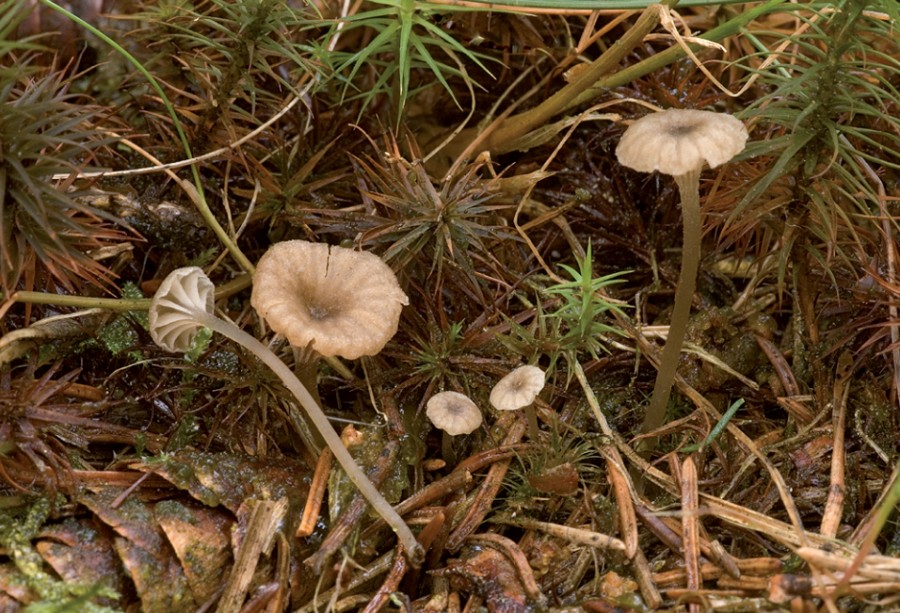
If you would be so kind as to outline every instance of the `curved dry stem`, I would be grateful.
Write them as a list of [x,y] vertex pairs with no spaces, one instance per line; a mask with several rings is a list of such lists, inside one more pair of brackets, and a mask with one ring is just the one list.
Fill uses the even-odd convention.
[[264,345],[254,337],[233,324],[201,310],[194,308],[190,313],[197,323],[214,331],[241,345],[251,352],[271,369],[304,408],[307,415],[349,478],[374,509],[394,531],[412,564],[418,566],[424,557],[424,552],[409,527],[381,494],[356,463],[329,422],[327,417],[308,391],[289,367]]
[[689,321],[692,298],[694,293],[700,257],[701,226],[699,196],[699,181],[700,169],[675,178],[679,189],[682,202],[683,228],[682,264],[675,295],[675,302],[665,346],[661,358],[657,376],[650,402],[640,432],[648,432],[656,429],[664,423],[668,403]]

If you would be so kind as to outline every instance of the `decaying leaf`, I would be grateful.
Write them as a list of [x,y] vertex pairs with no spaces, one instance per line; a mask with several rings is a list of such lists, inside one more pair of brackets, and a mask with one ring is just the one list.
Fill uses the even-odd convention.
[[477,595],[483,598],[490,613],[523,613],[531,610],[521,582],[514,567],[502,553],[490,548],[485,548],[472,551],[461,559],[450,561],[445,569],[438,570],[435,574],[448,576],[453,589]]
[[218,454],[198,452],[183,452],[136,464],[132,468],[161,476],[179,488],[187,491],[197,500],[209,506],[223,506],[235,514],[243,502],[250,498],[276,500],[286,496],[292,515],[296,509],[298,518],[308,492],[308,470],[304,464],[287,458],[281,458],[277,463],[241,454]]

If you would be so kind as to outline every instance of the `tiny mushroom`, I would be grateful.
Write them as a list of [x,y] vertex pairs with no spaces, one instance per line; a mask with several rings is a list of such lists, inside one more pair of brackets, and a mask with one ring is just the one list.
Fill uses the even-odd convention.
[[538,367],[529,365],[524,365],[515,369],[501,379],[493,388],[489,398],[491,405],[498,410],[505,411],[518,410],[524,407],[529,425],[529,435],[534,440],[538,440],[539,430],[533,403],[539,393],[545,385],[545,372]]
[[204,326],[232,340],[252,353],[272,370],[298,401],[348,476],[376,511],[395,531],[407,554],[416,565],[425,554],[407,524],[384,498],[355,462],[330,424],[326,415],[294,373],[265,345],[230,321],[218,318],[213,313],[214,285],[200,268],[188,267],[175,270],[164,279],[152,300],[148,315],[150,333],[155,342],[164,349],[174,352],[187,350],[197,332]]
[[442,430],[442,452],[445,460],[449,461],[453,457],[451,437],[473,433],[481,424],[483,417],[480,409],[470,398],[461,393],[453,391],[445,391],[436,394],[430,398],[426,404],[426,415],[435,427]]
[[475,403],[465,395],[454,391],[446,391],[433,395],[426,404],[426,414],[433,425],[451,436],[469,434],[476,430],[482,423],[482,413]]
[[699,198],[699,175],[705,163],[714,168],[729,161],[744,149],[748,134],[742,122],[731,115],[707,111],[674,109],[651,114],[637,120],[627,128],[615,151],[620,164],[641,172],[658,172],[673,176],[679,189],[682,204],[683,226],[682,264],[675,295],[675,302],[668,333],[654,388],[641,430],[646,433],[663,425],[666,410],[688,324],[700,257],[701,225]]

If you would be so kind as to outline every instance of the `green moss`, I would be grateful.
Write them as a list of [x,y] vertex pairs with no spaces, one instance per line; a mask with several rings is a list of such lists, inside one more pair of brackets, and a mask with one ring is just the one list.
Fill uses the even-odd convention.
[[114,599],[119,597],[118,593],[110,587],[98,584],[92,585],[62,581],[47,572],[44,561],[31,543],[49,518],[52,506],[49,498],[41,497],[33,500],[29,508],[5,509],[0,512],[0,543],[14,563],[20,579],[27,587],[38,595],[40,600],[29,605],[25,610],[42,612],[77,611],[88,613],[98,613],[115,610],[91,603],[92,598],[100,597]]

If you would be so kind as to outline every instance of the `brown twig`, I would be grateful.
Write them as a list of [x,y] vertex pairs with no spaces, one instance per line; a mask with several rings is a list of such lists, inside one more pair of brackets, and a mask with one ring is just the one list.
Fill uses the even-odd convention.
[[[699,591],[702,585],[702,578],[700,574],[699,520],[698,511],[699,503],[697,470],[692,456],[688,456],[682,463],[680,474],[681,498],[681,513],[683,532],[683,554],[685,565],[686,590],[691,591]],[[694,603],[690,605],[691,611],[699,611]]]
[[300,523],[295,534],[296,537],[308,537],[313,533],[324,497],[330,472],[333,465],[334,456],[326,446],[319,456]]
[[[491,465],[487,475],[472,503],[466,515],[447,540],[446,547],[449,551],[457,551],[468,536],[472,534],[484,520],[502,484],[510,463],[510,459],[505,459]],[[502,444],[507,445],[512,445],[518,442],[525,433],[526,427],[524,420],[518,419],[518,415],[507,414],[500,419],[510,419],[512,423]]]
[[625,554],[629,559],[633,558],[638,547],[638,530],[632,496],[633,488],[630,477],[622,464],[622,458],[614,448],[608,447],[599,447],[599,451],[607,462],[607,478],[612,486],[616,498],[619,521],[619,528],[625,547]]
[[853,370],[853,359],[851,351],[845,351],[839,357],[835,379],[832,404],[833,446],[831,468],[830,485],[821,524],[820,531],[823,535],[831,537],[836,536],[842,515],[846,490],[845,481],[845,450],[844,446],[846,423],[846,410],[850,387],[849,380]]
[[662,603],[662,598],[658,588],[653,579],[652,572],[649,563],[641,549],[638,549],[632,559],[635,576],[645,602],[650,609],[657,609]]
[[496,523],[515,526],[530,530],[536,530],[573,543],[599,548],[625,552],[625,545],[623,541],[614,537],[591,530],[540,521],[525,517],[516,517],[504,516],[494,519]]
[[[391,568],[382,584],[364,609],[362,609],[362,613],[377,613],[386,605],[392,593],[397,591],[401,581],[410,568],[409,560],[399,550]],[[419,534],[418,540],[426,552],[438,531],[443,524],[445,519],[443,513],[437,513]]]

